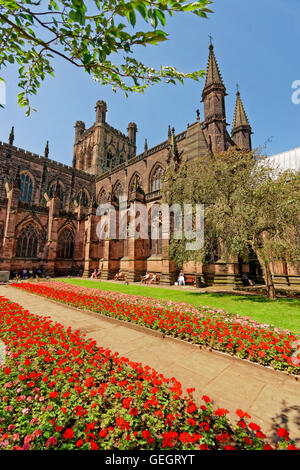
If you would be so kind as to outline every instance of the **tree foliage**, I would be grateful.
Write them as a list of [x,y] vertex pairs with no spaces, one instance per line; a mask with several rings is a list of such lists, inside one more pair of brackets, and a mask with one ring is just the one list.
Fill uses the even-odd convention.
[[296,235],[300,222],[300,172],[281,172],[273,166],[269,165],[267,159],[257,156],[254,152],[231,149],[226,152],[207,157],[206,161],[197,160],[183,163],[178,169],[170,168],[165,176],[165,198],[170,204],[187,202],[195,204],[200,203],[205,204],[205,246],[201,252],[187,253],[184,247],[185,241],[178,240],[171,242],[171,254],[180,262],[187,259],[206,260],[212,253],[218,243],[221,248],[223,261],[228,261],[238,256],[246,258],[250,249],[254,252],[261,265],[270,298],[275,298],[275,292],[270,267],[271,262],[279,259],[293,262],[300,258],[299,246]]
[[[135,57],[135,46],[156,45],[168,39],[168,34],[163,29],[167,23],[167,17],[179,13],[192,13],[204,19],[211,11],[208,7],[212,0],[201,0],[193,2],[184,0],[134,0],[130,1],[120,0],[24,0],[20,1],[6,0],[0,2],[0,69],[14,63],[18,63],[19,86],[22,90],[18,95],[19,106],[25,106],[29,115],[31,109],[29,101],[30,95],[36,94],[41,82],[48,75],[54,75],[54,58],[59,57],[91,74],[94,80],[103,85],[110,84],[115,92],[119,88],[127,92],[142,92],[151,84],[162,82],[171,83],[182,82],[186,78],[198,79],[204,74],[203,70],[184,74],[171,66],[163,66],[158,70],[146,65]],[[146,26],[137,30],[137,24]]]

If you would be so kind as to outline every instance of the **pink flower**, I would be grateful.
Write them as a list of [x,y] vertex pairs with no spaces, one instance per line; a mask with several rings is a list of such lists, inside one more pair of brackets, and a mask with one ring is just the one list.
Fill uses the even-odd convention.
[[53,436],[49,438],[46,442],[46,446],[47,448],[52,445],[54,446],[55,444],[56,446],[57,440],[55,436]]

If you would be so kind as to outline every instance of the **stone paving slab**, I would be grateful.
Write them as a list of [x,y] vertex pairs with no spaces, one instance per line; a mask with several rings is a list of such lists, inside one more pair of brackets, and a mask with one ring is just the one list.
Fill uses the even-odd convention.
[[75,309],[46,299],[9,286],[0,286],[0,295],[20,304],[34,314],[49,316],[55,321],[85,333],[87,338],[93,338],[98,344],[144,365],[148,365],[168,377],[174,377],[181,382],[184,391],[191,386],[197,389],[194,395],[196,401],[200,403],[202,394],[210,396],[214,403],[215,407],[223,407],[230,410],[229,418],[235,421],[235,409],[240,408],[249,413],[254,421],[261,425],[270,440],[276,439],[273,428],[284,427],[288,430],[298,446],[300,446],[300,382],[284,373],[278,372],[224,355],[201,349],[181,341],[170,340],[155,332],[140,328],[135,328],[133,324],[127,325],[114,319],[106,318]]

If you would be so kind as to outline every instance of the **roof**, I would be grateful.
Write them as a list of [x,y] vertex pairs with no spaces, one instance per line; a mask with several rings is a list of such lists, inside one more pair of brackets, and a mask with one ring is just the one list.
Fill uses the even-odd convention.
[[272,164],[277,165],[283,170],[300,170],[300,147],[287,151],[271,156],[267,157]]

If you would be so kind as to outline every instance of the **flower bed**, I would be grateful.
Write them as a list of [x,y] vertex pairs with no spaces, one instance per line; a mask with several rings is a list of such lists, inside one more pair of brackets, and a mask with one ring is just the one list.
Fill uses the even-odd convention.
[[[265,436],[259,426],[247,420],[251,417],[241,410],[237,410],[238,422],[232,427],[226,417],[228,411],[223,409],[213,410],[209,397],[203,395],[203,405],[197,407],[192,397],[193,388],[187,390],[188,396],[182,397],[181,384],[174,379],[167,379],[149,367],[144,367],[108,350],[97,347],[94,341],[84,339],[82,335],[53,322],[49,318],[32,315],[17,304],[0,297],[0,337],[6,346],[6,361],[0,368],[0,448],[18,450],[39,449],[122,449],[233,449],[273,449],[265,440]],[[279,440],[274,449],[296,449],[286,430],[280,427],[277,432]]]
[[277,330],[250,323],[244,323],[235,317],[231,317],[219,310],[214,310],[204,307],[200,311],[196,309],[189,310],[188,305],[183,308],[179,305],[159,302],[159,306],[152,301],[147,304],[142,301],[137,301],[136,297],[127,295],[109,295],[105,292],[99,293],[92,292],[88,289],[83,290],[61,283],[21,283],[12,285],[25,290],[82,309],[86,309],[129,322],[135,323],[190,342],[201,345],[267,366],[293,374],[298,375],[300,371],[299,352],[297,357],[297,348],[299,349],[298,337],[290,333]]

